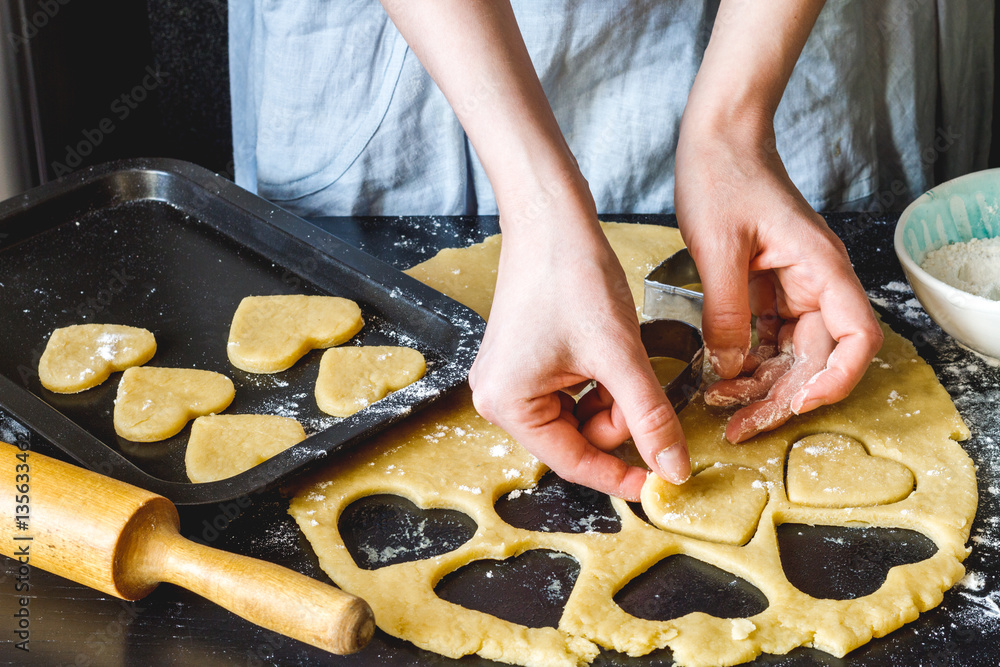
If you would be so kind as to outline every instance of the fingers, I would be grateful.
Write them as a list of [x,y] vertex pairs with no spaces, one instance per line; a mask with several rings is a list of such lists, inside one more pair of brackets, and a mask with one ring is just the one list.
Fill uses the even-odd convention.
[[762,363],[778,354],[778,349],[776,345],[770,344],[766,345],[758,345],[752,348],[745,358],[742,373],[745,374],[751,374],[755,373]]
[[850,281],[839,281],[822,296],[820,302],[823,324],[837,343],[836,348],[830,353],[824,368],[804,386],[793,398],[791,406],[795,414],[801,414],[821,406],[834,403],[845,398],[856,385],[867,370],[872,359],[881,347],[883,340],[883,334],[868,300],[856,278]]
[[691,473],[690,459],[685,438],[677,417],[662,388],[653,374],[641,346],[631,359],[609,359],[608,367],[610,372],[602,381],[608,392],[615,399],[612,408],[596,415],[584,426],[583,433],[590,435],[594,432],[588,426],[606,414],[608,431],[615,429],[619,434],[625,431],[630,434],[640,454],[651,470],[662,478],[674,484],[681,484],[689,478]]
[[593,446],[569,420],[560,418],[534,428],[517,438],[531,451],[531,443],[544,443],[545,462],[557,475],[570,482],[584,485],[610,495],[631,500],[637,500],[648,472],[641,468],[629,465],[622,460]]
[[579,419],[574,415],[574,409],[576,404],[571,395],[564,392],[557,392],[557,396],[560,403],[560,413],[559,418],[570,424],[574,429],[578,429],[579,425]]
[[652,373],[637,360],[635,369],[623,369],[618,363],[619,373],[610,387],[601,382],[578,401],[576,413],[582,424],[580,431],[583,437],[599,450],[611,451],[631,436],[644,460],[657,475],[675,484],[683,483],[691,475],[690,460],[684,436],[672,407]]
[[735,444],[746,440],[761,432],[771,430],[785,423],[793,414],[791,407],[792,397],[821,367],[817,361],[811,360],[795,365],[773,385],[765,398],[739,410],[731,417],[726,429],[726,439]]
[[579,398],[574,409],[574,413],[581,423],[585,423],[600,411],[605,410],[611,407],[613,403],[613,399],[611,395],[601,383],[595,383],[594,387]]
[[792,397],[821,367],[814,359],[795,366],[775,383],[765,399],[758,401],[739,410],[731,417],[726,429],[726,439],[735,444],[744,441],[762,432],[771,430],[785,423],[793,414],[791,407]]
[[751,377],[741,377],[728,380],[720,380],[710,386],[705,393],[705,401],[709,406],[726,407],[737,405],[747,405],[753,402],[765,399],[775,383],[792,368],[794,361],[794,356],[790,354],[781,354],[763,361]]
[[582,397],[578,403],[574,414],[581,423],[581,434],[596,447],[605,451],[611,451],[623,443],[630,435],[624,415],[618,407],[609,391],[599,383],[595,388]]
[[786,422],[794,413],[792,409],[793,398],[820,373],[836,343],[827,332],[820,313],[808,313],[792,326],[787,325],[782,328],[780,338],[787,348],[789,336],[792,338],[793,354],[786,353],[780,356],[794,357],[794,363],[781,377],[776,380],[765,398],[749,405],[734,414],[727,425],[726,438],[734,443],[742,442],[761,432],[773,429]]
[[524,447],[535,454],[563,479],[590,487],[607,494],[637,501],[647,474],[645,469],[629,465],[620,459],[593,446],[578,430],[578,422],[572,411],[574,403],[572,398],[563,392],[555,392],[520,403],[520,409],[510,404],[497,405],[483,393],[473,395],[473,402],[477,410],[488,420],[501,426]]
[[709,359],[716,374],[725,379],[733,378],[742,370],[745,357],[750,347],[750,310],[748,289],[749,243],[734,243],[727,247],[703,248],[695,257],[702,280],[704,297],[702,320],[704,337]]

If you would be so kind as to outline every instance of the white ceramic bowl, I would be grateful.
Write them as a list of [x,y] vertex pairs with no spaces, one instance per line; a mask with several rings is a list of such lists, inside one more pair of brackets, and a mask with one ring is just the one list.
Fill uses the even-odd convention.
[[1000,358],[1000,303],[959,290],[930,275],[920,267],[927,253],[951,243],[1000,236],[1000,169],[992,169],[968,174],[944,183],[923,194],[905,209],[896,226],[894,240],[895,251],[914,294],[929,315],[946,332],[972,349],[992,357]]

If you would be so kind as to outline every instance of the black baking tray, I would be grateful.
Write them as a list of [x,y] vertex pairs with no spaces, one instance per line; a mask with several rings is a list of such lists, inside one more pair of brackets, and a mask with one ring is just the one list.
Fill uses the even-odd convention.
[[[485,326],[477,314],[379,260],[199,166],[170,159],[141,159],[102,165],[58,180],[0,204],[0,316],[4,325],[0,343],[0,405],[84,466],[165,496],[179,504],[211,503],[235,499],[276,485],[389,426],[465,382]],[[147,328],[155,334],[159,349],[148,365],[207,369],[228,375],[236,385],[236,397],[226,413],[276,414],[295,417],[306,427],[307,439],[248,471],[222,481],[194,484],[185,475],[184,455],[190,424],[178,435],[159,443],[133,443],[118,437],[111,419],[120,372],[94,389],[67,396],[46,391],[39,383],[36,364],[53,329],[79,323],[119,323]],[[243,296],[267,294],[329,294],[357,301],[367,324],[348,345],[400,344],[420,349],[428,363],[422,380],[343,420],[322,414],[312,393],[322,350],[313,351],[287,371],[272,375],[249,374],[230,365],[225,351],[231,317]]]

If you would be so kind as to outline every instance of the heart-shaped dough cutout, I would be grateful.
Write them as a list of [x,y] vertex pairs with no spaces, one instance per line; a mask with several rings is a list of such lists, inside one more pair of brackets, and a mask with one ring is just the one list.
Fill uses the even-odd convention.
[[656,475],[649,475],[641,491],[642,508],[651,522],[664,530],[711,542],[736,545],[743,545],[752,538],[768,498],[765,480],[759,473],[749,468],[728,464],[717,464],[693,476],[685,484],[675,485],[663,480]]
[[265,461],[306,438],[304,430],[300,423],[292,418],[273,415],[213,415],[199,417],[193,422],[185,457],[187,475],[192,482],[199,483],[215,481],[235,476]]
[[235,390],[232,381],[222,374],[204,370],[149,367],[134,367],[125,371],[118,388],[114,411],[114,427],[119,436],[135,442],[151,442],[166,439],[180,432],[190,419],[224,410],[233,401]]
[[359,306],[353,301],[339,297],[295,295],[248,296],[242,300],[233,317],[227,347],[229,361],[238,368],[252,373],[274,373],[288,369],[309,351],[338,345],[352,338],[363,327],[363,320]]
[[827,432],[805,437],[794,444],[789,454],[786,481],[788,500],[799,505],[828,508],[866,507],[897,502],[908,496],[914,488],[914,476],[906,466],[889,459],[870,455],[862,443],[851,437]]
[[315,392],[317,403],[322,411],[338,417],[347,417],[390,394],[422,378],[426,369],[424,356],[413,348],[384,346],[338,348],[327,350],[322,356]]
[[111,324],[82,324],[56,329],[50,337],[39,362],[38,373],[42,386],[52,392],[68,394],[75,393],[97,386],[106,380],[112,373],[143,364],[153,357],[156,351],[156,343],[152,332],[142,328]]

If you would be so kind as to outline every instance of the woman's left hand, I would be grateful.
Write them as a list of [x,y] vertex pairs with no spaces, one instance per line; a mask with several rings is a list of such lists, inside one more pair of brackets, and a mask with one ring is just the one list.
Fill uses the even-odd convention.
[[[862,376],[882,343],[882,333],[861,284],[855,275],[844,246],[792,184],[775,149],[771,123],[750,118],[745,122],[709,127],[701,121],[685,121],[677,154],[676,205],[680,228],[699,269],[704,289],[703,331],[712,367],[722,379],[706,391],[706,402],[715,405],[745,405],[730,418],[725,437],[736,443],[783,424],[790,417],[845,398]],[[751,314],[757,316],[758,345],[751,350]]]

